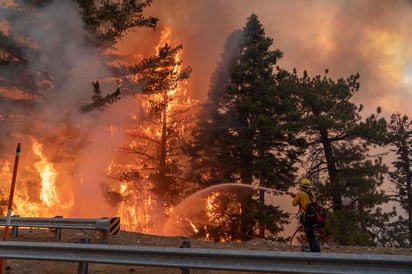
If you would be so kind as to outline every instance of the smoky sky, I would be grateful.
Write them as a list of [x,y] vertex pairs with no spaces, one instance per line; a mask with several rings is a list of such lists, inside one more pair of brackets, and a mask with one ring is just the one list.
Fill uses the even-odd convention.
[[300,74],[306,69],[311,77],[325,72],[325,68],[329,70],[329,76],[335,79],[348,77],[352,74],[359,73],[361,88],[354,98],[355,104],[363,104],[368,112],[374,112],[377,106],[381,106],[386,114],[397,112],[408,114],[411,101],[412,83],[412,1],[400,0],[387,1],[383,0],[339,0],[335,1],[323,0],[306,1],[266,0],[253,1],[245,0],[210,0],[206,1],[196,0],[155,0],[150,8],[145,11],[145,15],[158,17],[160,21],[156,31],[139,30],[127,36],[118,46],[123,51],[136,54],[136,50],[147,53],[148,49],[153,50],[151,40],[158,40],[159,29],[172,28],[174,41],[184,45],[183,60],[186,65],[190,65],[193,69],[189,85],[191,95],[202,100],[206,98],[211,74],[220,58],[226,38],[235,30],[243,28],[249,16],[253,13],[257,15],[265,30],[266,35],[274,40],[273,47],[281,50],[285,55],[277,64],[289,70],[296,68]]

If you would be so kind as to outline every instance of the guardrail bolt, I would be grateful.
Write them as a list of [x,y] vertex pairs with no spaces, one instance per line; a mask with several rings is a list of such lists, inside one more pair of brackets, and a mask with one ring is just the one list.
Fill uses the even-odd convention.
[[191,246],[191,242],[188,240],[184,240],[186,241],[183,241],[180,247],[181,248],[190,248]]
[[301,251],[304,252],[311,252],[310,247],[307,245],[301,245]]

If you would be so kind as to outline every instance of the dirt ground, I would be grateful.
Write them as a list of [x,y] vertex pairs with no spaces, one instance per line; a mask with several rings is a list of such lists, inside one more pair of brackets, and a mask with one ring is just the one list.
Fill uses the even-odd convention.
[[[285,251],[301,252],[301,246],[294,246],[292,251],[287,243],[279,242],[268,240],[258,239],[245,242],[234,242],[220,243],[204,241],[196,239],[181,237],[168,237],[148,235],[137,233],[122,231],[116,236],[109,236],[106,244],[123,245],[159,246],[170,247],[180,247],[183,241],[189,240],[192,248],[233,249]],[[78,262],[63,262],[24,260],[12,260],[10,259],[6,261],[6,267],[5,274],[78,274]],[[88,273],[111,274],[126,273],[147,274],[160,273],[181,274],[182,270],[174,268],[169,268],[123,265],[97,264],[88,264]],[[330,246],[322,244],[322,252],[331,253],[375,254],[398,255],[403,255],[412,256],[412,248],[406,248],[402,249],[396,248],[362,247],[352,246]],[[26,229],[20,228],[18,234],[17,238],[9,238],[9,240],[18,241],[43,242],[55,242],[55,232],[47,229]],[[86,239],[93,243],[100,243],[100,233],[96,231],[84,230],[67,229],[62,231],[60,242],[73,243],[83,242]],[[222,273],[227,274],[238,272],[203,270],[190,270],[190,274]]]

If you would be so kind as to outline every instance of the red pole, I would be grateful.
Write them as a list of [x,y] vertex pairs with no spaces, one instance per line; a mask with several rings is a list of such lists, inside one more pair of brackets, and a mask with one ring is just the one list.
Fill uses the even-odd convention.
[[[14,193],[16,179],[19,160],[19,158],[21,150],[21,145],[19,142],[17,145],[16,152],[15,161],[12,179],[10,192],[9,199],[7,215],[5,228],[4,229],[3,237],[3,241],[7,241],[8,239],[8,234],[9,226],[11,221],[12,209]],[[4,270],[5,266],[5,261],[2,257],[0,260],[0,274],[2,274]]]

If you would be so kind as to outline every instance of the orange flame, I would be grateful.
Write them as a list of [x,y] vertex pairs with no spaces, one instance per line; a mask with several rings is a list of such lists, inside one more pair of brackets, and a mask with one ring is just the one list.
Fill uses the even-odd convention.
[[47,207],[51,207],[55,206],[58,200],[55,183],[56,177],[56,172],[53,166],[53,164],[49,163],[45,156],[43,154],[43,146],[39,143],[32,137],[33,142],[32,147],[34,154],[38,156],[40,160],[34,164],[42,179],[41,186],[41,190],[40,197],[43,202]]
[[[59,199],[58,192],[58,188],[56,185],[56,179],[58,175],[53,164],[49,162],[43,152],[43,146],[35,138],[30,137],[32,144],[31,149],[36,158],[33,165],[36,169],[30,169],[29,176],[30,177],[20,180],[14,196],[14,206],[13,213],[22,216],[33,216],[40,217],[54,215],[64,215],[72,208],[74,203],[67,193],[64,194],[66,199],[64,203]],[[0,172],[0,178],[7,181],[11,175],[10,164],[7,160],[2,165]],[[0,189],[2,197],[6,197],[7,195],[4,189]],[[37,181],[40,180],[40,185]]]

